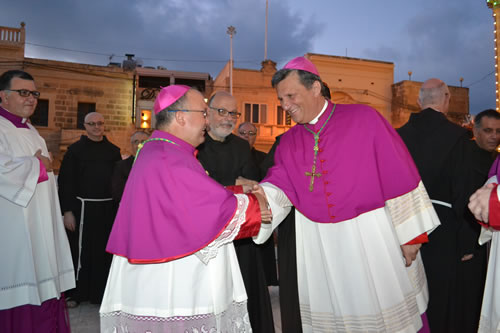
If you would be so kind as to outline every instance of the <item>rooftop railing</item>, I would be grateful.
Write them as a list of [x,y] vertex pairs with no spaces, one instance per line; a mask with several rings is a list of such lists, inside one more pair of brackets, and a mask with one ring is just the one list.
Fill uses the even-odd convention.
[[24,29],[25,24],[21,22],[21,28],[16,28],[0,26],[0,43],[13,44],[24,44],[25,40],[25,27]]

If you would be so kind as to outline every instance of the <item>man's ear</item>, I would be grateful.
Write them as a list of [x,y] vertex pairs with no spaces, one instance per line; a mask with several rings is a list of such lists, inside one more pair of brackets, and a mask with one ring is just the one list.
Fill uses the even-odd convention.
[[177,112],[175,112],[175,120],[179,125],[184,126],[186,122],[185,115],[187,113],[179,111]]
[[474,125],[476,125],[475,123],[472,127],[472,131],[475,139],[476,138],[477,138],[479,134],[480,128],[478,128]]
[[420,100],[420,98],[417,99],[417,104],[421,110],[423,108],[422,104]]
[[312,86],[311,88],[313,91],[314,96],[317,97],[321,95],[321,85],[320,81],[314,81]]

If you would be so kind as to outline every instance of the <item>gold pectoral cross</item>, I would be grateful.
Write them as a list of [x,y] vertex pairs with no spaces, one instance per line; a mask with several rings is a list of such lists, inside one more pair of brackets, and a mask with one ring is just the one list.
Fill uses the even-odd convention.
[[316,165],[313,165],[312,168],[311,172],[305,172],[305,175],[311,177],[310,183],[309,190],[311,193],[313,191],[314,183],[314,177],[318,177],[318,179],[321,175],[320,173],[316,173]]

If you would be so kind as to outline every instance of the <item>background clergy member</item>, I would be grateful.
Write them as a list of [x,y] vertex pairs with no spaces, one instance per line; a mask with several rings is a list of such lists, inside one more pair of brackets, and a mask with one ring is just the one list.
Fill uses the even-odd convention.
[[[247,180],[260,181],[260,172],[251,154],[249,143],[245,140],[233,134],[236,122],[240,115],[237,109],[236,98],[224,91],[218,91],[210,99],[208,103],[209,108],[207,116],[208,128],[204,141],[198,148],[199,152],[197,157],[207,172],[209,176],[224,186],[229,186],[242,183],[252,183]],[[271,303],[261,256],[261,247],[257,246],[251,239],[246,238],[235,241],[236,252],[248,298],[248,309],[253,330],[262,333],[274,332],[274,328]]]
[[94,112],[85,115],[84,124],[87,135],[82,135],[78,141],[70,145],[62,161],[58,179],[60,199],[64,222],[71,248],[77,280],[76,290],[70,292],[67,303],[69,307],[76,307],[80,301],[89,301],[96,304],[101,302],[112,257],[104,251],[116,212],[116,205],[111,196],[111,179],[115,163],[121,160],[120,149],[109,141],[104,134],[105,119],[100,113]]
[[234,247],[232,243],[234,239],[256,235],[261,225],[261,220],[269,222],[271,217],[263,196],[248,194],[234,194],[209,177],[195,156],[197,146],[205,140],[207,106],[201,93],[186,86],[172,85],[161,90],[154,107],[157,128],[139,151],[137,158],[126,185],[107,248],[114,256],[101,311],[101,332],[184,332],[188,331],[247,332],[251,331],[247,308],[247,298]]
[[4,72],[0,77],[0,252],[0,332],[70,332],[69,324],[62,293],[75,286],[74,274],[68,242],[64,230],[54,174],[45,141],[28,120],[35,110],[40,93],[36,89],[33,77],[28,73],[18,70]]

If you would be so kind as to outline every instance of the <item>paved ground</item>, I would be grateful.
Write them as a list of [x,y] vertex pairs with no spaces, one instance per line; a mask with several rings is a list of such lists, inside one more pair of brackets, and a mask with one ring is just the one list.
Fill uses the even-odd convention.
[[[99,333],[99,317],[98,313],[99,309],[99,305],[90,304],[85,302],[76,308],[69,310],[71,329],[72,333]],[[281,321],[279,305],[279,294],[278,287],[270,287],[270,292],[276,331],[276,333],[281,333]]]

